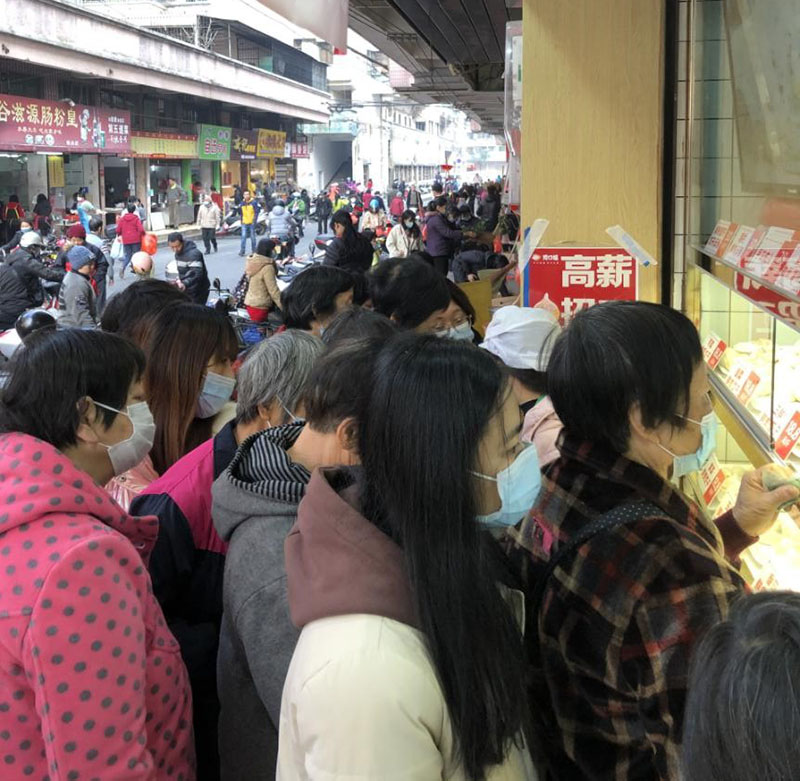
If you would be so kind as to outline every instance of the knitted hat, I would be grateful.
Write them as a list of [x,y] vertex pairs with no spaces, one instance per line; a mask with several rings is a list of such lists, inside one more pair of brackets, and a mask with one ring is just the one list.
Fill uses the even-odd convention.
[[74,246],[67,253],[67,258],[72,268],[72,270],[77,271],[93,262],[94,262],[94,256],[90,250],[84,246]]
[[82,225],[72,225],[67,231],[67,238],[79,238],[86,239],[86,231]]

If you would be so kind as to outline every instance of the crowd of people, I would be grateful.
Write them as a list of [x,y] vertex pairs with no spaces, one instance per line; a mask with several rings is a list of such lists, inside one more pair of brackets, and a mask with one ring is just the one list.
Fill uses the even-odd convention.
[[[461,282],[509,270],[504,255],[482,262],[452,248],[485,232],[468,189],[436,194],[423,223],[412,187],[390,199],[389,259],[376,261],[369,220],[383,221],[386,205],[373,197],[359,227],[348,209],[331,209],[332,239],[324,263],[312,264],[281,290],[272,237],[250,242],[243,301],[252,322],[272,321],[275,333],[245,350],[227,312],[207,304],[210,284],[202,251],[179,231],[168,236],[180,284],[142,277],[110,298],[115,268],[99,216],[72,226],[54,264],[40,262],[44,240],[29,222],[0,270],[0,325],[14,323],[48,282],[58,286],[59,324],[36,318],[0,382],[0,755],[5,778],[248,779],[565,779],[793,779],[800,771],[795,735],[800,709],[793,683],[800,671],[800,598],[788,593],[750,594],[738,559],[800,494],[791,484],[767,490],[761,469],[744,474],[734,510],[710,520],[681,489],[715,450],[716,424],[699,336],[686,316],[663,305],[611,301],[581,312],[563,329],[547,309],[501,306],[483,332]],[[142,223],[129,205],[119,227],[123,272],[141,253]],[[219,209],[210,196],[201,200],[198,221],[217,221]]]
[[[800,602],[791,594],[749,595],[738,558],[800,494],[791,484],[766,491],[760,469],[744,475],[735,509],[712,522],[682,493],[680,479],[700,467],[714,448],[715,422],[699,337],[687,317],[665,306],[640,302],[610,302],[579,313],[563,330],[548,311],[510,306],[497,309],[481,341],[464,291],[422,257],[393,258],[365,271],[358,234],[349,218],[340,225],[339,264],[311,266],[280,293],[271,284],[269,239],[253,257],[253,309],[267,297],[282,313],[285,328],[242,353],[229,317],[204,304],[208,290],[143,278],[106,302],[98,329],[43,327],[28,335],[11,362],[0,396],[1,572],[0,738],[6,778],[353,779],[794,778],[800,765],[794,730],[799,708],[793,685],[800,662]],[[90,243],[76,233],[62,290],[65,308],[88,295],[86,270],[97,266]],[[170,238],[179,260],[191,270],[201,252],[189,241]]]

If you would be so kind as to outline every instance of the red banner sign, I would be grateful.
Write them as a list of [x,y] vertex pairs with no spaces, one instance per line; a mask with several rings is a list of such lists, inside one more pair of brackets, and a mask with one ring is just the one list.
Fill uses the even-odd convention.
[[309,158],[310,156],[309,146],[308,142],[292,142],[290,145],[290,152],[289,156],[292,158]]
[[636,300],[638,281],[638,263],[628,252],[615,248],[540,247],[533,254],[524,271],[523,302],[526,306],[540,306],[553,312],[563,323],[567,323],[579,311],[598,303],[614,300]]
[[104,153],[131,153],[130,112],[99,108],[54,101],[47,101],[19,96],[0,94],[0,149],[19,151],[85,152]]

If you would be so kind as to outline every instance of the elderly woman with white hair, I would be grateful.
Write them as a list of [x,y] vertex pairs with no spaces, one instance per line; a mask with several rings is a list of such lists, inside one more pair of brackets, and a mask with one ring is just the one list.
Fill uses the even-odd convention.
[[219,710],[216,682],[216,661],[222,610],[223,577],[227,547],[215,531],[211,516],[211,484],[229,465],[241,443],[267,428],[281,425],[300,413],[300,394],[316,359],[323,351],[322,341],[304,332],[288,331],[261,342],[250,351],[238,372],[236,417],[215,436],[182,458],[143,491],[131,504],[132,515],[156,515],[159,519],[158,537],[149,565],[154,590],[173,633],[178,641],[189,672],[193,694],[195,738],[200,777],[218,777],[217,725]]

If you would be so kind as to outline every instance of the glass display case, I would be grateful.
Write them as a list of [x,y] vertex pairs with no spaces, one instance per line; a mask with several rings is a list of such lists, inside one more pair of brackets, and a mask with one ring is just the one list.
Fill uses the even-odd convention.
[[[778,294],[720,262],[709,260],[688,266],[685,294],[686,312],[698,328],[709,373],[715,407],[720,423],[716,453],[698,474],[689,478],[684,488],[705,507],[712,518],[733,507],[743,472],[770,462],[800,475],[800,328],[796,322],[779,314]],[[787,588],[800,591],[800,512],[793,508],[780,514],[776,525],[743,555],[744,573],[754,588]],[[800,303],[788,296],[781,302],[788,307]]]

